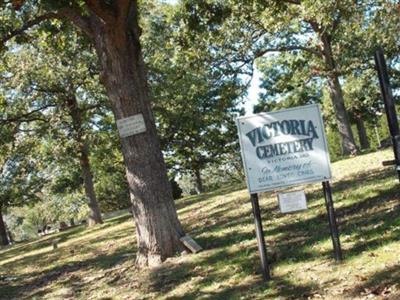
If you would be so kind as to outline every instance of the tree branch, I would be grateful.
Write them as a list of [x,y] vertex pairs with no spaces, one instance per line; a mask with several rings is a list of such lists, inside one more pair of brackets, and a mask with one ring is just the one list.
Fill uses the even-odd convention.
[[60,16],[56,13],[52,12],[37,17],[24,23],[21,27],[10,32],[1,38],[0,43],[0,45],[4,45],[7,41],[18,35],[22,34],[29,29],[35,26],[40,24],[42,22],[50,19],[54,19],[59,17]]
[[88,18],[83,16],[75,9],[66,7],[66,8],[61,9],[57,12],[50,12],[39,16],[35,18],[24,23],[21,27],[11,31],[0,39],[0,46],[3,45],[8,41],[14,37],[21,34],[35,26],[40,24],[45,21],[52,19],[59,19],[66,18],[72,22],[86,34],[90,37],[94,36],[93,35],[92,31],[89,24]]
[[78,10],[74,8],[64,8],[59,11],[59,16],[61,17],[65,17],[86,34],[89,38],[93,38],[93,33],[90,26],[89,22],[89,18],[84,16],[80,14]]
[[86,112],[90,110],[93,110],[98,109],[103,107],[103,105],[101,104],[92,104],[94,105],[89,105],[85,107],[81,108],[80,107],[81,111]]
[[110,24],[114,23],[116,18],[115,16],[107,5],[101,0],[86,0],[84,1],[88,8],[104,22]]
[[35,114],[41,111],[51,107],[55,107],[55,105],[53,104],[49,104],[41,107],[28,112],[24,114],[19,115],[11,118],[4,119],[0,119],[0,124],[4,124],[18,122],[18,123],[35,121],[40,120],[47,121],[39,117],[31,117]]
[[284,2],[290,3],[293,4],[300,5],[301,3],[301,1],[299,0],[285,0]]
[[281,46],[283,47],[270,48],[264,49],[259,51],[255,53],[255,58],[256,58],[260,57],[269,52],[287,52],[299,50],[308,52],[319,57],[322,57],[322,53],[315,49],[302,46]]
[[56,87],[48,87],[44,88],[36,84],[34,86],[32,83],[31,89],[38,92],[48,94],[65,94],[65,89],[63,89]]

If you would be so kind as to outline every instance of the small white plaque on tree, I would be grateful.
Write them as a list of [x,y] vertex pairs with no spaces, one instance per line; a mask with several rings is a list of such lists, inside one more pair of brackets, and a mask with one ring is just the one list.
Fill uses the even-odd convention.
[[307,205],[306,198],[304,190],[300,190],[298,191],[291,192],[285,193],[279,193],[278,196],[280,211],[283,213],[287,213],[299,211],[307,209]]
[[125,138],[134,135],[145,132],[146,128],[143,116],[142,114],[137,114],[132,116],[125,118],[117,120],[117,127],[121,138]]

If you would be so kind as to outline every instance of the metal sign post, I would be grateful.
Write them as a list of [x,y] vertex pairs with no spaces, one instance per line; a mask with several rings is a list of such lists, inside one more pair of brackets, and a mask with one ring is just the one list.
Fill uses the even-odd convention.
[[262,269],[262,273],[264,281],[268,281],[270,278],[270,272],[268,263],[267,258],[266,246],[264,236],[261,219],[261,217],[258,198],[258,194],[254,193],[255,194],[251,194],[251,201],[253,213],[256,229],[256,233],[258,248],[260,255]]
[[387,118],[388,122],[393,145],[395,160],[393,163],[395,163],[399,179],[400,181],[400,134],[395,105],[394,102],[388,74],[386,62],[384,56],[383,49],[379,48],[375,53],[374,57],[378,73],[382,96],[383,96]]
[[336,261],[342,261],[343,257],[342,256],[342,252],[340,243],[339,234],[336,218],[335,210],[334,209],[332,197],[332,193],[329,181],[324,181],[322,183],[325,200],[326,207],[327,211],[330,230],[333,245],[334,251],[334,256]]

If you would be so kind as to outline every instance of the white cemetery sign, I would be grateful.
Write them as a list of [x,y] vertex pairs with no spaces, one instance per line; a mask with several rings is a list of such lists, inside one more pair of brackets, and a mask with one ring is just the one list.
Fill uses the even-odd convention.
[[300,184],[325,181],[331,179],[330,161],[320,108],[318,104],[313,104],[284,110],[241,117],[237,119],[237,124],[242,157],[246,176],[249,193],[256,193]]

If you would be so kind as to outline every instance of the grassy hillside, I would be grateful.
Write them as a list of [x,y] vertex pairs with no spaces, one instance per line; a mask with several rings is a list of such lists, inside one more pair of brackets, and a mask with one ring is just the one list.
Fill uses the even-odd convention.
[[[400,190],[393,169],[381,167],[381,161],[392,158],[391,152],[387,150],[341,161],[333,164],[334,179],[333,184],[334,200],[338,215],[345,260],[342,264],[336,264],[332,258],[332,249],[322,191],[319,184],[306,187],[309,209],[302,213],[283,215],[279,212],[275,193],[264,193],[260,200],[268,254],[271,261],[273,280],[267,285],[261,281],[258,256],[249,196],[244,186],[232,186],[199,196],[186,197],[177,201],[178,212],[186,231],[204,247],[205,251],[195,255],[191,254],[170,259],[159,268],[141,271],[134,267],[135,251],[134,227],[130,216],[126,215],[108,220],[104,225],[91,229],[79,227],[28,243],[21,244],[0,250],[0,299],[400,299]],[[60,239],[59,248],[54,250],[51,244],[54,239]]]

